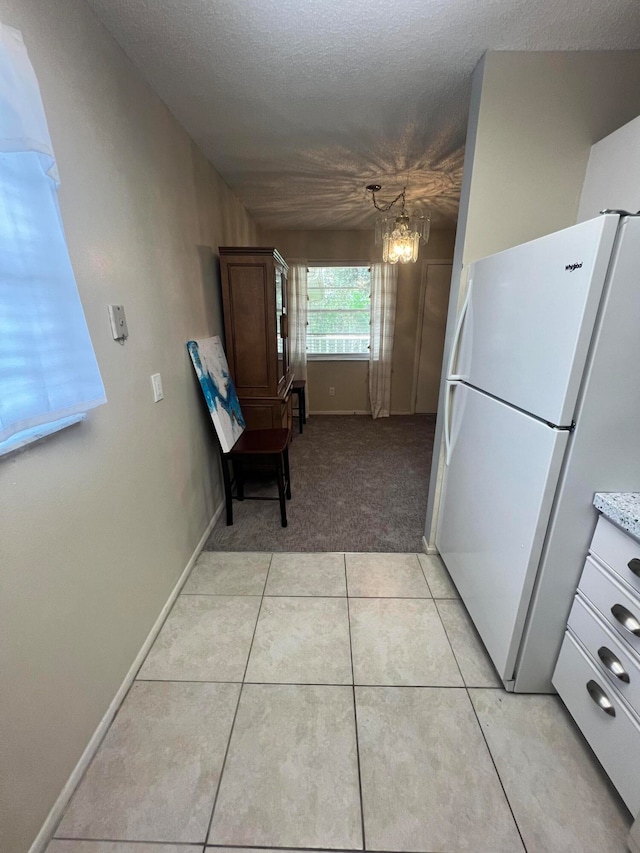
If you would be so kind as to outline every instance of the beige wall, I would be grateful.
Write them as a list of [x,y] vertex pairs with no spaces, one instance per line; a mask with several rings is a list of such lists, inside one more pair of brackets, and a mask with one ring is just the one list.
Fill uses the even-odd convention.
[[473,158],[467,224],[462,235],[464,263],[575,224],[582,187],[592,144],[638,115],[640,108],[640,51],[618,52],[488,52],[484,66],[476,143]]
[[579,223],[598,215],[602,209],[617,209],[632,212],[640,212],[640,115],[593,145],[591,149],[577,216]]
[[[368,361],[309,361],[308,366],[308,378],[311,412],[338,412],[363,414],[370,412],[368,389]],[[335,388],[335,396],[329,396],[329,387]]]
[[[415,264],[399,265],[398,288],[392,373],[391,414],[411,413],[414,409],[413,385],[416,337],[420,327],[419,311],[423,264],[426,258],[450,259],[453,252],[454,232],[438,230],[432,232],[427,246],[421,248],[419,261]],[[262,234],[266,244],[276,246],[286,259],[304,259],[310,262],[327,261],[371,261],[381,258],[381,250],[373,244],[373,231],[272,231]],[[365,412],[369,410],[368,389],[368,362],[313,361],[308,363],[308,379],[311,412],[320,411]],[[330,386],[335,388],[335,397],[330,397],[328,391]]]
[[[253,243],[258,237],[246,213],[82,0],[0,0],[0,21],[21,29],[40,83],[62,181],[60,202],[72,260],[109,403],[89,414],[87,421],[0,462],[1,664],[4,688],[0,702],[1,851],[20,853],[28,849],[125,676],[220,501],[221,489],[208,426],[184,341],[222,330],[212,245]],[[125,304],[130,336],[124,347],[111,340],[107,303]],[[150,373],[161,371],[166,399],[156,405],[152,402]]]
[[[640,51],[604,52],[487,52],[474,74],[458,226],[456,238],[444,360],[447,364],[457,310],[464,296],[467,266],[473,260],[575,224],[591,145],[640,113]],[[426,538],[432,545],[442,470],[442,423],[439,417],[436,431],[426,527]],[[443,410],[441,390],[439,410]]]

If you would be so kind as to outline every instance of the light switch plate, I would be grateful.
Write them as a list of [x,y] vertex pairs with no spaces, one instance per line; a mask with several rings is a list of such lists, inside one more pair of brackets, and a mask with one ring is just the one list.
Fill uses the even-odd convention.
[[163,388],[162,384],[161,375],[162,374],[158,373],[152,375],[151,378],[152,386],[153,390],[154,402],[158,402],[164,398]]
[[109,305],[109,314],[112,330],[114,340],[125,340],[128,336],[128,330],[123,305]]

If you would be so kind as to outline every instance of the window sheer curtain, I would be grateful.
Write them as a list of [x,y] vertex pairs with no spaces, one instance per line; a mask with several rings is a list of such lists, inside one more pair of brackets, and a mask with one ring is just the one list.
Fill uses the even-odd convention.
[[66,245],[57,196],[58,179],[56,165],[38,84],[19,31],[0,24],[0,454],[81,418],[90,409],[107,401],[95,358]]
[[[307,316],[308,302],[307,279],[307,261],[297,260],[289,263],[289,305],[288,309],[289,331],[289,351],[291,368],[294,374],[294,380],[307,380]],[[309,412],[308,381],[305,387],[306,412]]]
[[369,393],[372,418],[385,417],[390,416],[391,394],[391,366],[392,362],[398,270],[397,265],[382,263],[371,263],[371,329],[369,367]]

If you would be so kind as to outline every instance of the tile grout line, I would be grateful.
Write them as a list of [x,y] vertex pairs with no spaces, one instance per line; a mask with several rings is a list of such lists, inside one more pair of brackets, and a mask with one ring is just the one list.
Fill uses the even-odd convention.
[[[216,844],[212,845],[206,845],[206,849],[212,851],[223,849],[225,850],[230,849],[238,852],[258,850],[259,851],[282,851],[282,853],[297,853],[297,851],[303,851],[310,853],[363,853],[362,848],[342,848],[334,847],[330,848],[320,847],[312,847],[300,846],[296,847],[277,845],[254,845],[250,847],[235,845],[227,845]],[[399,851],[387,850],[376,850],[375,853],[399,853]],[[444,853],[444,851],[419,851],[419,853]]]
[[256,598],[346,598],[345,594],[338,595],[326,594],[296,594],[280,593],[278,594],[270,593],[262,595],[252,594],[237,594],[215,593],[187,593],[186,597],[213,597]]
[[[467,684],[461,669],[452,643],[441,615],[437,604],[437,600],[433,600],[441,623],[463,682],[463,687],[480,731],[492,764],[503,793],[523,847],[524,853],[527,853],[526,846],[512,807],[489,745],[474,705],[471,699],[470,688]],[[502,689],[501,688],[476,688],[474,689]]]
[[437,603],[437,599],[434,599],[434,604],[438,617],[451,651],[462,681],[462,689],[468,690],[465,678],[461,668],[452,643],[443,620],[442,619]]
[[[145,683],[203,684],[241,684],[261,686],[303,686],[326,687],[348,687],[353,686],[353,682],[316,682],[284,681],[242,681],[186,680],[164,679],[143,679]],[[465,683],[457,685],[450,685],[415,683],[408,684],[386,683],[385,684],[364,682],[354,684],[358,687],[377,688],[409,689],[434,688],[446,690],[451,689],[467,689]],[[504,690],[502,686],[494,686],[480,687],[473,685],[469,685],[469,689]]]
[[[297,853],[297,851],[304,851],[304,853],[328,853],[327,848],[319,847],[309,847],[301,846],[295,847],[276,845],[254,845],[250,847],[231,844],[204,844],[197,842],[144,840],[138,839],[133,840],[121,839],[66,837],[59,837],[51,841],[68,841],[73,843],[110,844],[117,844],[155,846],[161,850],[166,847],[202,848],[201,853],[206,853],[206,851],[233,850],[241,853],[255,850],[262,851],[276,850],[285,853]],[[367,853],[359,848],[331,848],[330,853]],[[377,849],[371,853],[398,853],[397,850]],[[419,853],[448,853],[448,851],[425,851]]]
[[[118,845],[123,844],[128,845],[150,845],[157,846],[160,850],[164,847],[171,847],[175,846],[188,848],[190,847],[199,848],[202,846],[202,853],[204,853],[205,847],[201,842],[185,841],[166,841],[135,839],[90,838],[82,837],[59,836],[51,839],[50,844],[54,841],[63,841],[81,844],[81,843],[100,844]],[[46,849],[43,853],[48,853]]]
[[231,726],[217,786],[210,817],[205,835],[203,853],[206,849],[207,842],[211,831],[216,808],[225,770],[234,729],[243,692],[246,675],[264,599],[264,595],[273,558],[273,552],[271,555],[264,584],[251,642],[249,649],[235,710]]
[[526,847],[524,840],[500,775],[486,737],[475,708],[471,699],[470,689],[467,685],[452,643],[441,615],[437,603],[437,599],[434,599],[434,605],[457,666],[463,683],[463,687],[475,718],[497,777],[522,844],[524,853],[528,853]]
[[432,598],[435,602],[435,596],[434,596],[430,586],[423,566],[418,554],[416,554],[416,558],[418,563],[426,585]]
[[498,689],[503,690],[504,688],[502,684],[489,686],[483,685],[472,685],[468,684],[460,666],[456,653],[445,623],[442,618],[438,603],[444,601],[458,601],[464,609],[465,606],[461,599],[434,598],[434,603],[441,623],[460,673],[463,683],[464,689],[468,690],[469,688],[484,689]]
[[[527,853],[527,849],[526,844],[505,787],[486,736],[470,694],[470,688],[466,687],[467,697],[471,707],[479,728],[500,785],[517,831],[521,841],[524,853]],[[484,689],[482,688],[472,688],[475,689]]]
[[355,675],[353,659],[353,650],[350,619],[350,612],[346,558],[346,553],[344,559],[345,583],[347,591],[346,603],[347,605],[347,615],[349,634],[349,639],[352,681],[352,693],[354,716],[357,767],[358,771],[358,781],[361,818],[362,849],[366,850],[366,841],[364,815],[363,795],[362,788],[362,779],[359,744],[358,721],[355,688]]
[[[238,845],[232,845],[213,844],[206,845],[206,849],[211,851],[223,849],[225,850],[229,849],[236,850],[240,853],[243,851],[251,851],[255,850],[264,851],[276,850],[277,851],[297,853],[297,851],[304,851],[310,853],[363,853],[362,848],[347,848],[331,847],[333,848],[300,846],[296,847],[277,845],[254,845],[250,847]],[[399,851],[387,850],[376,850],[375,853],[399,853]],[[418,853],[444,853],[444,851],[421,851]]]
[[220,593],[181,593],[179,597],[199,597],[268,598],[327,598],[338,599],[342,598],[375,599],[406,600],[410,599],[419,600],[461,600],[456,598],[448,598],[440,596],[436,599],[432,594],[420,596],[414,594],[410,595],[352,595],[342,594],[338,595],[332,594],[309,594],[267,593],[263,595],[254,594]]
[[[186,841],[169,841],[147,840],[136,839],[134,840],[127,839],[93,838],[61,836],[50,839],[49,845],[54,841],[58,841],[71,842],[72,845],[89,843],[91,846],[99,844],[138,846],[136,845],[157,846],[161,853],[164,847],[184,847],[185,849],[194,848],[202,853],[206,853],[206,849],[207,845],[200,842]],[[47,847],[43,853],[47,853],[48,849]]]
[[222,597],[227,598],[231,597],[236,598],[262,598],[262,594],[252,593],[216,593],[194,592],[189,593],[180,593],[180,597]]

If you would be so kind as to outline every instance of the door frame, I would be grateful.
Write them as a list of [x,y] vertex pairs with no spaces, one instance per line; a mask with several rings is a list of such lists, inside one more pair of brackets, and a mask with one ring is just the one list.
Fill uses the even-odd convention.
[[453,259],[448,259],[437,258],[433,259],[426,259],[422,264],[419,301],[416,325],[414,357],[413,362],[413,372],[412,387],[410,409],[410,414],[416,414],[416,404],[418,385],[418,373],[420,353],[422,343],[423,317],[426,298],[426,291],[428,267],[431,265],[449,265],[453,266]]

